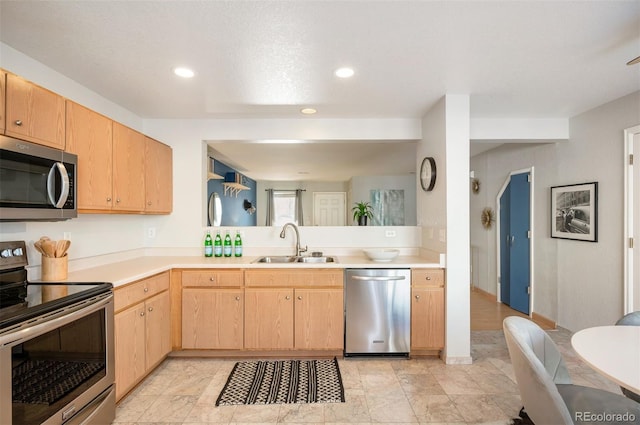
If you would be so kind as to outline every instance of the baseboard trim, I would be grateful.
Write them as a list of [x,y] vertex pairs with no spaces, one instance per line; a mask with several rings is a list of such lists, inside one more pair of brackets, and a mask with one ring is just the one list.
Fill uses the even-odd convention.
[[532,312],[532,320],[537,323],[553,329],[557,329],[557,323],[554,321],[550,319],[535,312]]

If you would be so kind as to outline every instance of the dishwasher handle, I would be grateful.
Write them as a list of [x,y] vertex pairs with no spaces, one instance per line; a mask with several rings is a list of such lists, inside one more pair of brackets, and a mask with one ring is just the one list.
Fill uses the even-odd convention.
[[369,281],[394,281],[405,280],[405,276],[361,276],[355,275],[357,276],[350,276],[350,278],[354,280]]

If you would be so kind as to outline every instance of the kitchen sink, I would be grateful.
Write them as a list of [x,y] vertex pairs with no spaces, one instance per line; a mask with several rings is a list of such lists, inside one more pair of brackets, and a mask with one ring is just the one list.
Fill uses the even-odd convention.
[[336,263],[338,262],[336,257],[324,256],[317,257],[309,256],[264,256],[256,259],[252,263]]
[[302,257],[297,257],[297,258],[296,262],[305,263],[336,263],[338,262],[336,258],[335,257],[325,256],[313,257],[315,256],[306,256]]
[[296,262],[299,257],[293,256],[262,256],[252,262],[257,263],[292,263]]

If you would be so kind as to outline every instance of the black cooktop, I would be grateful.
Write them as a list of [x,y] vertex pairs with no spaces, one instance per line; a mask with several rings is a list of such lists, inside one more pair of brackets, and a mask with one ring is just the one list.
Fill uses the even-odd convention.
[[26,248],[24,241],[16,242],[0,242],[0,330],[31,319],[58,309],[112,290],[112,284],[104,282],[28,282],[26,268],[27,263]]

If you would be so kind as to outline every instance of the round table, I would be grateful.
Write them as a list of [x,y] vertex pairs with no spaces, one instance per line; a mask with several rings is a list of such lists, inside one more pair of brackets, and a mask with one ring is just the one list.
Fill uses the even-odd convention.
[[573,335],[571,339],[571,345],[581,359],[594,369],[623,387],[636,393],[640,393],[640,326],[601,326],[581,330]]

